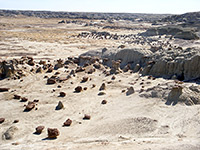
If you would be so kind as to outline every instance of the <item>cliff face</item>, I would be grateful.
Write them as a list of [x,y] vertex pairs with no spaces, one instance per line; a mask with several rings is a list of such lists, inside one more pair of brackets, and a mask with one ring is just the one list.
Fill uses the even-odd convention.
[[116,60],[114,61],[120,60],[121,62],[120,67],[123,69],[125,66],[130,65],[132,70],[134,70],[138,71],[139,69],[135,69],[139,66],[140,70],[140,73],[144,75],[152,75],[156,77],[171,78],[175,78],[181,80],[189,80],[196,79],[200,78],[200,56],[198,51],[200,51],[198,49],[190,48],[184,49],[180,48],[168,49],[160,49],[156,51],[150,49],[132,48],[126,48],[124,49],[119,50],[114,49],[108,50],[102,50],[102,52],[98,51],[93,51],[83,54],[83,56],[97,56],[107,60],[105,64],[111,67],[112,63],[112,60]]

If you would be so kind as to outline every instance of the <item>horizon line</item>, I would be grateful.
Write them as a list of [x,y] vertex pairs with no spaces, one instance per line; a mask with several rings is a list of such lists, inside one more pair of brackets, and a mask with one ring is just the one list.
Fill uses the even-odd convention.
[[182,13],[150,13],[144,12],[146,13],[138,12],[108,12],[104,11],[100,12],[96,11],[98,12],[92,11],[73,11],[59,10],[55,10],[39,9],[16,9],[4,8],[0,8],[0,10],[4,10],[17,11],[39,11],[54,12],[67,12],[82,13],[106,13],[121,14],[147,14],[162,15],[179,15],[187,13],[200,12],[200,11],[194,11]]

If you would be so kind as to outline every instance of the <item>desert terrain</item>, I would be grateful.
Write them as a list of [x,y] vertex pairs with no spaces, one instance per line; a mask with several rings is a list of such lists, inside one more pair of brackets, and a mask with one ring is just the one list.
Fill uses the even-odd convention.
[[196,150],[200,150],[200,85],[200,29],[199,12],[180,15],[110,14],[98,14],[94,15],[81,13],[71,14],[44,12],[30,12],[6,11],[0,10],[0,150],[7,150],[81,150],[91,149],[98,150],[120,150]]

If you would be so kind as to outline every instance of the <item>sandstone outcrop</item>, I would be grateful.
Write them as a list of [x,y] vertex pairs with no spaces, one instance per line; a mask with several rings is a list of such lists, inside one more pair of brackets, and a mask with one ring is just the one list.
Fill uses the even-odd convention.
[[14,126],[11,126],[10,128],[6,130],[7,131],[3,133],[2,138],[4,140],[11,140],[15,137],[14,136],[18,130],[18,128]]

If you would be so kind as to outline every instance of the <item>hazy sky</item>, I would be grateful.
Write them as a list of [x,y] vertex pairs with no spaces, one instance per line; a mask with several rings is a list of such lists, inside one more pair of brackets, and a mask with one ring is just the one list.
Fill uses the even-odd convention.
[[172,13],[179,14],[183,13],[196,11],[200,11],[200,0],[0,0],[0,9],[5,9],[26,10],[42,10],[63,11],[71,11],[98,12],[121,12],[142,13]]

